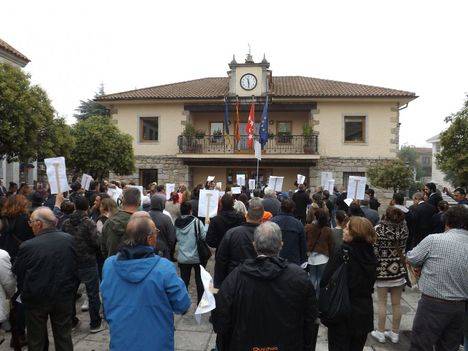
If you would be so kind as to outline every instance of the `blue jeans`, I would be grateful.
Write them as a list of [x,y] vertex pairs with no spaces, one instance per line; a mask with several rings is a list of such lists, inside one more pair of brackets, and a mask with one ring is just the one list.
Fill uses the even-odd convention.
[[308,266],[309,270],[309,278],[314,286],[317,298],[319,297],[320,286],[320,282],[325,269],[326,263],[325,264],[315,265],[310,265]]
[[91,328],[96,327],[101,323],[101,319],[100,312],[101,303],[99,295],[99,278],[98,269],[97,265],[87,267],[78,267],[78,276],[80,281],[85,285],[89,303],[90,324]]

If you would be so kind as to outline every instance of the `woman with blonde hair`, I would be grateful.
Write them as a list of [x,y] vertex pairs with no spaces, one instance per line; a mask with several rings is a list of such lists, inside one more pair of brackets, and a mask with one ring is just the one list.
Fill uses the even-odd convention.
[[349,314],[332,324],[322,321],[328,328],[328,345],[330,351],[354,351],[363,349],[367,338],[367,334],[373,330],[373,306],[372,295],[374,284],[376,280],[376,272],[378,263],[374,251],[373,245],[376,240],[376,233],[370,221],[362,217],[351,217],[343,232],[343,244],[334,252],[325,269],[320,285],[320,289],[325,289],[335,272],[346,260],[347,280],[351,310]]
[[[387,209],[383,220],[375,227],[377,235],[377,239],[374,245],[375,251],[378,261],[376,286],[378,299],[378,326],[377,330],[372,331],[371,335],[382,344],[388,338],[394,343],[399,342],[399,330],[401,319],[401,299],[403,288],[406,282],[405,278],[406,270],[404,260],[404,252],[408,235],[408,230],[405,219],[405,213],[394,206],[387,207]],[[392,330],[386,331],[385,329],[387,302],[387,296],[389,292],[391,296],[392,312]]]

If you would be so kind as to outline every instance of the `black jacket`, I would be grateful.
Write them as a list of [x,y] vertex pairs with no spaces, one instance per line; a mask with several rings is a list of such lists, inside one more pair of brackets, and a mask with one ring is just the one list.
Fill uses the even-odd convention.
[[79,267],[88,267],[96,265],[96,256],[99,252],[99,248],[96,224],[90,219],[85,211],[76,211],[71,214],[70,218],[65,221],[62,226],[62,231],[69,234],[73,237],[75,248],[77,255],[77,262]]
[[444,214],[443,212],[437,212],[439,213],[435,213],[432,217],[432,228],[431,233],[442,233],[445,231]]
[[34,238],[34,236],[30,226],[28,222],[29,219],[27,214],[22,214],[14,218],[6,217],[1,218],[2,224],[2,229],[0,235],[0,248],[8,252],[11,258],[12,262],[15,260],[20,245],[25,241]]
[[210,222],[206,238],[206,242],[210,247],[217,248],[225,234],[230,229],[238,226],[245,222],[244,216],[234,210],[230,210],[226,211],[222,210],[219,214],[212,218]]
[[174,260],[174,254],[176,242],[176,236],[175,229],[171,217],[163,213],[165,206],[165,197],[158,195],[154,195],[151,199],[151,210],[149,213],[156,226],[159,231],[157,239],[157,248],[162,254],[165,258]]
[[292,199],[293,200],[295,204],[295,208],[294,213],[295,217],[299,219],[305,225],[307,206],[312,202],[309,195],[303,190],[299,190],[293,194]]
[[428,203],[435,207],[437,209],[439,202],[443,200],[442,196],[439,193],[435,192],[430,195],[428,199]]
[[[348,266],[348,279],[351,310],[351,314],[349,320],[345,320],[336,327],[345,325],[347,330],[354,334],[364,334],[373,330],[373,302],[372,298],[373,288],[376,278],[378,261],[375,255],[373,245],[366,242],[354,241],[353,242],[343,243],[341,247],[337,248],[328,262],[321,280],[320,287],[324,288],[328,283],[333,274],[336,270],[343,262],[343,248],[348,249],[350,258]],[[334,326],[328,326],[329,328]]]
[[299,265],[307,261],[307,255],[306,253],[307,249],[305,232],[302,223],[291,214],[285,213],[281,213],[271,219],[271,222],[277,223],[282,232],[282,236],[283,246],[280,252],[279,256],[287,260],[291,263]]
[[237,351],[252,350],[271,350],[294,351],[311,350],[315,348],[315,342],[312,346],[314,323],[317,316],[317,306],[314,289],[306,273],[296,265],[290,264],[285,260],[277,257],[258,257],[246,261],[232,272],[224,281],[216,297],[217,306],[214,315],[214,331],[220,335],[223,344],[221,350]]
[[73,300],[75,293],[77,280],[76,271],[76,253],[72,236],[52,228],[44,231],[36,237],[21,244],[16,261],[12,269],[17,278],[17,285],[20,292],[23,303],[27,305],[33,305],[52,304],[56,302]]
[[247,222],[237,227],[231,229],[227,231],[220,244],[218,247],[215,260],[214,285],[215,288],[219,288],[226,277],[238,266],[247,259],[256,257],[257,255],[253,246],[254,234],[255,230],[259,225]]
[[417,205],[410,207],[411,216],[410,239],[411,240],[410,249],[416,246],[428,235],[432,233],[432,216],[437,212],[434,206],[427,202],[422,202]]

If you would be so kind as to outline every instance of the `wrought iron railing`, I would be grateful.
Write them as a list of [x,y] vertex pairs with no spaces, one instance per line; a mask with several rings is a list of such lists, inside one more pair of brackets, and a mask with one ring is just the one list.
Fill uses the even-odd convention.
[[[241,136],[239,141],[235,140],[234,136],[212,135],[200,137],[188,137],[181,135],[177,139],[180,154],[217,154],[254,153],[253,149],[248,149],[248,136]],[[318,154],[318,136],[314,134],[310,136],[296,135],[278,135],[269,138],[263,150],[264,154]]]

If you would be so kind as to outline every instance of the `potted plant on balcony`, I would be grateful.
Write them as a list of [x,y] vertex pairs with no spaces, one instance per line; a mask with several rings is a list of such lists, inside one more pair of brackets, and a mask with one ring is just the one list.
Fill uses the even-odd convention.
[[203,139],[205,136],[205,131],[200,129],[195,131],[195,138],[199,140]]
[[218,143],[222,142],[223,138],[223,132],[220,130],[215,130],[213,133],[212,138],[212,142],[214,143]]
[[313,132],[313,127],[308,124],[304,124],[303,129],[304,147],[303,145],[304,153],[306,154],[310,154],[314,153],[313,138],[314,130]]
[[292,137],[292,136],[291,132],[287,131],[283,132],[278,132],[277,137],[277,142],[280,143],[291,143]]
[[186,123],[184,129],[182,133],[179,137],[179,148],[181,152],[183,152],[192,153],[196,151],[198,143],[195,141],[196,135],[196,131],[194,126],[190,123]]

